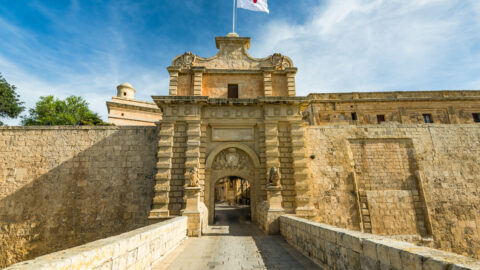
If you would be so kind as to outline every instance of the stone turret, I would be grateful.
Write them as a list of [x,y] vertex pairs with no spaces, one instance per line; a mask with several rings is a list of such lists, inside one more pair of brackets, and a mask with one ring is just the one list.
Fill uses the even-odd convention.
[[117,97],[119,97],[129,99],[134,99],[134,95],[136,91],[133,86],[129,83],[127,82],[125,82],[117,86]]

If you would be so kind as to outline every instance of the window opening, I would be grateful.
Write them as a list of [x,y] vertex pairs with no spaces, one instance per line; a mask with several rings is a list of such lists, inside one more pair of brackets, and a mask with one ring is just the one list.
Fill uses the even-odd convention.
[[424,119],[424,122],[427,123],[433,123],[433,119],[431,114],[422,114]]
[[238,98],[238,84],[229,84],[228,87],[228,98]]
[[473,118],[475,123],[480,123],[480,113],[472,113]]
[[357,114],[354,112],[352,112],[351,115],[351,117],[353,121],[357,121]]
[[385,122],[385,115],[377,115],[377,121],[379,124],[383,122]]

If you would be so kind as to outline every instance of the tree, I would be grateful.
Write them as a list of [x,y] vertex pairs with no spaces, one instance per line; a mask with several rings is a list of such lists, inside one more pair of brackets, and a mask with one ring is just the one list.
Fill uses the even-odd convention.
[[102,121],[97,113],[92,112],[88,107],[88,103],[81,97],[72,95],[64,100],[58,99],[51,95],[50,96],[40,97],[40,100],[36,104],[35,108],[29,109],[29,116],[23,117],[22,124],[26,126],[39,125],[109,125]]
[[[19,116],[19,115],[25,108],[21,105],[25,104],[19,100],[19,95],[15,92],[16,88],[14,85],[10,85],[0,73],[0,118],[15,118]],[[0,127],[4,123],[0,121]]]

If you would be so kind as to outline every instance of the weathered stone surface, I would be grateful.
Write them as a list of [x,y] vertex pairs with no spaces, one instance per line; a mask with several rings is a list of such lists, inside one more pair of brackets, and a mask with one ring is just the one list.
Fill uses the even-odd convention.
[[480,129],[478,125],[370,125],[366,126],[344,126],[310,127],[306,132],[308,140],[307,155],[315,155],[310,161],[310,170],[312,174],[312,187],[314,203],[321,215],[317,215],[313,220],[337,226],[384,235],[393,236],[422,244],[421,239],[427,237],[433,237],[433,247],[473,257],[480,258],[480,233],[478,225],[480,221],[479,171],[480,167]]
[[[363,269],[367,270],[386,269],[408,270],[413,269],[417,270],[428,269],[480,269],[480,261],[470,258],[451,253],[425,247],[416,246],[410,243],[397,241],[385,237],[353,231],[311,221],[290,215],[284,215],[280,217],[280,234],[292,245],[325,269]],[[327,235],[325,239],[319,240],[325,242],[325,248],[316,244],[318,240],[317,235]],[[362,248],[360,251],[357,243],[361,243]],[[346,238],[350,239],[347,241],[337,240]]]
[[67,248],[141,227],[149,224],[147,218],[153,194],[156,142],[155,128],[145,127],[25,127],[0,128],[0,247],[0,267],[55,251]]
[[150,269],[152,265],[158,261],[169,252],[173,250],[182,242],[186,239],[187,225],[187,217],[177,217],[172,219],[131,231],[126,233],[89,243],[84,245],[39,257],[33,260],[19,263],[7,268],[12,270],[29,269],[121,269]]

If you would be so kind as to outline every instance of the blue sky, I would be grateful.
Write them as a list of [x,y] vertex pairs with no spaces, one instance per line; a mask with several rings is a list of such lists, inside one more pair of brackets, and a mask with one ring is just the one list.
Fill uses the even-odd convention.
[[[238,9],[238,34],[252,37],[251,55],[260,58],[277,52],[290,56],[299,70],[297,77],[297,95],[306,95],[313,92],[470,89],[480,89],[480,1],[471,0],[269,0],[270,15]],[[32,107],[39,97],[51,94],[63,98],[73,94],[85,97],[93,110],[106,119],[107,112],[105,104],[116,92],[115,86],[128,80],[137,90],[136,99],[151,100],[150,95],[168,95],[168,74],[165,69],[176,55],[189,51],[205,57],[215,55],[214,36],[225,36],[231,30],[232,0],[153,0],[149,1],[55,0],[0,0],[0,35],[3,41],[0,45],[0,71],[8,81],[16,86],[27,107]],[[19,120],[3,121],[11,125],[17,124]]]

